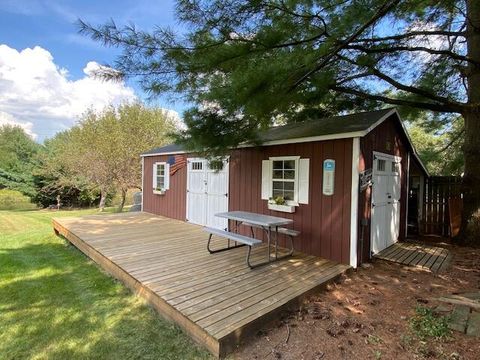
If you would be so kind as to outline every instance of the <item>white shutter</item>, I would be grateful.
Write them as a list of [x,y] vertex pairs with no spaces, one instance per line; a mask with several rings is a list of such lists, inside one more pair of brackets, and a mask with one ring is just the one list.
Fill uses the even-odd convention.
[[164,184],[165,190],[167,190],[169,189],[170,171],[170,165],[169,163],[165,163],[164,168]]
[[271,197],[272,175],[272,162],[269,160],[263,160],[262,163],[262,174],[261,195],[261,199],[266,200],[267,200]]
[[157,186],[156,181],[157,165],[157,163],[155,163],[153,164],[152,175],[152,188],[155,190]]
[[308,204],[309,200],[309,159],[299,159],[299,173],[298,180],[299,178],[298,189],[298,202],[301,204]]

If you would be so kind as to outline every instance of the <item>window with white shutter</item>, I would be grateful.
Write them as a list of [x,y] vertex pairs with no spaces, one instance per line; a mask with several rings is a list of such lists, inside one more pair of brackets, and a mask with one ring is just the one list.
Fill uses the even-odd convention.
[[168,189],[169,189],[169,164],[165,162],[158,162],[153,164],[153,178],[152,182],[154,191],[164,191]]
[[309,190],[309,159],[302,159],[298,156],[287,156],[285,157],[272,157],[268,160],[262,160],[262,199],[267,200],[283,199],[287,205],[297,206],[300,204],[308,204]]

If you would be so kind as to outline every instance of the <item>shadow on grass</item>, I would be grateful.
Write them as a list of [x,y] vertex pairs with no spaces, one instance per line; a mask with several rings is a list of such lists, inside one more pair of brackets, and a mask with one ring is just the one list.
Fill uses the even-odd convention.
[[31,245],[14,249],[0,249],[0,353],[2,358],[32,358],[30,357],[69,359],[75,358],[122,359],[142,358],[147,359],[174,359],[207,358],[207,353],[199,349],[179,329],[163,320],[151,309],[143,304],[141,300],[133,295],[122,285],[102,272],[85,258],[75,248],[59,243],[48,243],[40,245]]

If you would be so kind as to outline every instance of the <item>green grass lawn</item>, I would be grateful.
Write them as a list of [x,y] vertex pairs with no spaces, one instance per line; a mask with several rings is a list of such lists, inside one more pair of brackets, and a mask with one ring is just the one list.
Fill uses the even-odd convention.
[[51,217],[76,216],[95,213],[95,210],[68,211],[53,212],[36,210],[32,211],[0,211],[0,359],[186,359],[209,358],[208,353],[198,347],[178,328],[162,319],[139,298],[134,296],[129,290],[102,271],[79,251],[61,238],[54,235],[51,224]]

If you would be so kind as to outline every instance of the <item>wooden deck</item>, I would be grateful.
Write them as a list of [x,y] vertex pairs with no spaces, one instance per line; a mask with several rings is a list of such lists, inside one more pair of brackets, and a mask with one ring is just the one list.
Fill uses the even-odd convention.
[[398,242],[373,256],[378,259],[399,263],[405,265],[418,267],[435,272],[439,272],[445,270],[448,266],[450,262],[451,256],[450,252],[445,248],[418,243],[408,242]]
[[[245,247],[210,255],[206,249],[207,235],[199,226],[144,213],[128,213],[111,215],[95,215],[78,218],[63,218],[53,219],[54,229],[103,268],[149,302],[164,317],[178,324],[197,342],[205,347],[216,356],[222,356],[231,351],[240,340],[253,333],[287,306],[296,304],[306,295],[318,290],[350,267],[313,256],[296,254],[291,258],[252,270],[245,265]],[[266,255],[266,248],[262,246],[253,251],[253,261],[263,259]],[[214,246],[218,246],[221,240],[215,240]]]

